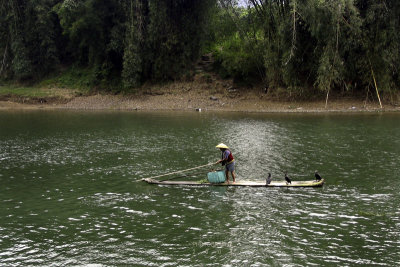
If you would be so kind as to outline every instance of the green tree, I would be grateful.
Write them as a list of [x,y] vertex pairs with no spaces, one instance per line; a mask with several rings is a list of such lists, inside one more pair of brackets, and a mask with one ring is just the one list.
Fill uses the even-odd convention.
[[49,0],[45,1],[34,0],[28,1],[21,0],[13,1],[2,0],[0,6],[0,12],[1,16],[0,23],[2,25],[0,34],[4,37],[0,43],[0,50],[2,47],[3,55],[0,75],[6,73],[18,79],[27,79],[37,77],[44,74],[50,70],[53,66],[59,62],[59,50],[57,46],[56,40],[59,36],[59,32],[58,21],[55,13],[51,11],[52,6],[58,2]]
[[221,34],[218,40],[219,46],[215,51],[218,57],[218,61],[228,74],[235,77],[240,73],[252,72],[257,73],[254,69],[260,70],[257,60],[243,62],[240,58],[263,58],[264,74],[257,75],[261,81],[271,88],[281,87],[288,88],[317,88],[328,96],[330,91],[362,90],[371,87],[373,69],[379,86],[384,90],[395,88],[398,80],[399,38],[399,5],[398,1],[348,0],[335,1],[331,0],[280,0],[276,1],[268,0],[246,0],[247,8],[238,7],[236,1],[228,0],[220,0],[220,9],[224,10],[232,21],[231,25],[235,26],[235,31],[228,36]]
[[379,88],[387,92],[393,89],[398,89],[399,76],[398,75],[400,54],[399,35],[400,3],[397,1],[373,1],[364,0],[357,1],[357,5],[363,18],[362,35],[362,56],[357,66],[362,79],[360,82],[365,87],[370,87],[373,83],[373,79],[372,70],[374,74]]
[[213,1],[209,0],[201,1],[179,0],[180,1],[162,0],[153,0],[150,6],[150,20],[148,30],[149,55],[152,64],[150,76],[152,80],[171,80],[179,78],[185,70],[191,68],[194,61],[198,58],[201,46],[206,14]]
[[391,93],[399,89],[400,35],[398,31],[400,22],[400,2],[393,0],[255,0],[240,1],[232,0],[207,0],[201,1],[181,0],[0,0],[0,77],[24,80],[39,78],[61,65],[79,65],[91,71],[91,85],[108,85],[112,82],[121,83],[127,88],[137,87],[147,81],[160,82],[178,79],[189,72],[202,52],[214,52],[217,68],[222,76],[252,84],[259,83],[270,88],[285,88],[289,91],[295,90],[324,92],[328,98],[330,91],[341,91],[368,92],[373,89]]
[[130,0],[127,10],[129,10],[129,14],[127,24],[126,37],[123,61],[123,70],[122,75],[125,87],[127,88],[140,86],[144,82],[147,77],[148,73],[147,69],[148,63],[146,56],[148,56],[147,49],[147,28],[149,17],[149,9],[148,11],[149,4],[147,0]]
[[158,82],[178,79],[186,72],[193,67],[193,64],[199,56],[202,44],[208,11],[214,2],[213,0],[198,1],[182,0],[177,1],[165,0],[155,0],[151,1],[135,0],[129,1],[125,49],[124,54],[123,71],[122,75],[126,87],[136,87],[148,80]]
[[124,8],[124,4],[122,0],[87,0],[83,1],[69,0],[65,0],[57,6],[55,8],[60,19],[60,23],[64,34],[68,40],[68,54],[72,61],[84,66],[92,67],[94,71],[93,83],[98,83],[102,80],[111,78],[116,75],[115,71],[120,72],[122,68],[122,58],[124,47],[124,38],[126,15]]

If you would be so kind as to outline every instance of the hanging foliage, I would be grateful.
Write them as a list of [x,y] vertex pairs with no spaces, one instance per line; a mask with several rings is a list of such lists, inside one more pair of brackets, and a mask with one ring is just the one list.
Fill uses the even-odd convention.
[[201,1],[181,0],[0,0],[0,78],[24,80],[38,79],[61,66],[78,66],[88,69],[91,74],[89,84],[99,86],[115,81],[128,90],[139,86],[148,81],[159,82],[175,80],[191,72],[201,53],[213,53],[216,71],[224,77],[231,77],[238,81],[291,91],[299,89],[326,95],[328,100],[330,92],[351,92],[376,90],[390,93],[398,89],[400,62],[400,2],[393,0],[289,0],[207,0]]

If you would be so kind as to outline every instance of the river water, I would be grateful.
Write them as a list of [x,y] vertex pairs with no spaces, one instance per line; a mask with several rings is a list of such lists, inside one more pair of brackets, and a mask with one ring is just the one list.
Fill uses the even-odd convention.
[[[5,111],[0,114],[0,266],[54,266],[77,265],[104,266],[391,266],[400,265],[400,114],[353,114],[349,115],[208,113],[146,112]],[[230,146],[237,161],[237,180],[263,180],[270,171],[274,180],[283,180],[283,172],[287,171],[293,180],[311,180],[316,169],[327,180],[323,188],[257,188],[181,187],[150,185],[139,180],[142,178],[194,167],[218,160],[221,155],[215,145],[221,142]],[[186,173],[182,180],[203,180],[209,168]]]

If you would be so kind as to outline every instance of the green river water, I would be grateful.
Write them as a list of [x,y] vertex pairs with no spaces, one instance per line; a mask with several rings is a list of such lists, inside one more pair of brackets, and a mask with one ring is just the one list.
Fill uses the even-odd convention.
[[[226,113],[29,111],[0,111],[0,266],[284,266],[400,266],[400,114],[344,114],[340,115],[296,114],[291,115]],[[142,178],[194,167],[218,160],[221,155],[215,145],[221,142],[230,146],[237,162],[237,180],[264,180],[270,171],[274,180],[283,180],[283,171],[287,171],[293,180],[311,180],[316,169],[327,180],[323,188],[260,188],[182,187],[150,185],[139,180]],[[204,180],[209,169],[205,168],[186,173],[180,180]]]

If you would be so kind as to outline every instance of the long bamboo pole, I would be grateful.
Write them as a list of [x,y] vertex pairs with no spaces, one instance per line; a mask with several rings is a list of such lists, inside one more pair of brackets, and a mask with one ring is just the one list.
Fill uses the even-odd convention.
[[173,172],[168,173],[155,176],[144,178],[141,180],[148,179],[152,179],[161,177],[175,174],[184,172],[197,169],[201,168],[215,164],[216,163],[209,163],[204,165],[203,165],[187,169]]

